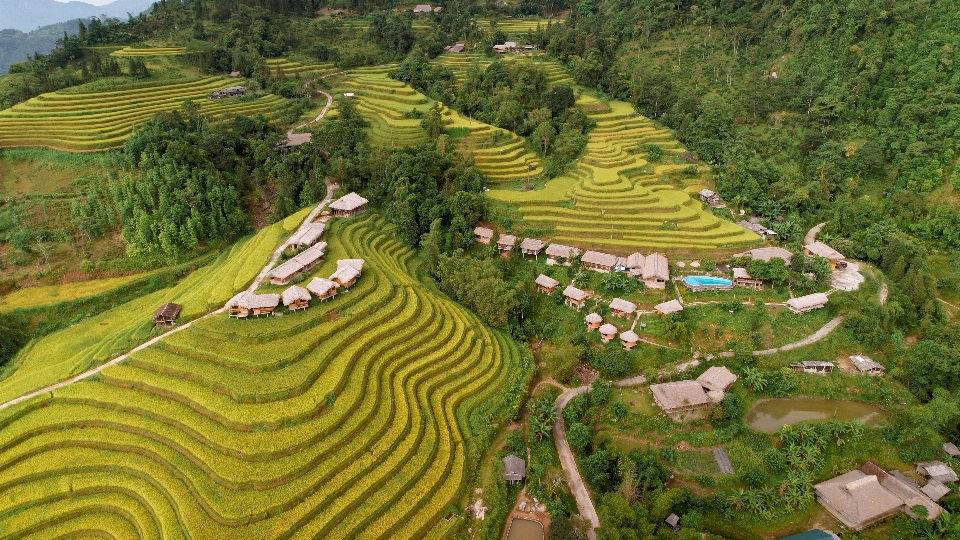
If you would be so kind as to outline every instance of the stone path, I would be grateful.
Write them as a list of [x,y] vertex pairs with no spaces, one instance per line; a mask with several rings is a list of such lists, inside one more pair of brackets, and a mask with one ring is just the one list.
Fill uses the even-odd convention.
[[[99,373],[104,369],[117,364],[129,358],[130,355],[147,348],[153,345],[162,339],[190,327],[194,322],[223,313],[227,308],[222,307],[214,311],[159,335],[123,354],[105,363],[70,378],[23,395],[0,404],[1,410],[33,398],[91,377]],[[270,260],[263,268],[247,289],[251,292],[255,291],[265,279],[287,245],[285,242],[275,250]],[[301,229],[311,222],[330,201],[334,190],[334,185],[327,181],[327,192],[325,198],[314,208],[301,225]]]

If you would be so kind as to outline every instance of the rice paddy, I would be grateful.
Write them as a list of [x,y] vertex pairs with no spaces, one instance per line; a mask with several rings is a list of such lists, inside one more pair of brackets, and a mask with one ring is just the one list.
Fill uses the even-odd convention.
[[284,105],[284,99],[271,94],[230,99],[210,100],[206,97],[218,89],[236,84],[235,79],[223,77],[206,78],[155,84],[150,86],[138,85],[116,90],[93,92],[79,92],[61,91],[43,94],[0,112],[0,146],[42,146],[75,151],[103,149],[122,145],[137,124],[146,121],[157,112],[177,109],[188,99],[197,103],[204,114],[217,118],[229,118],[239,114],[253,115],[261,113],[271,115]]
[[134,47],[128,46],[112,52],[111,51],[110,56],[119,57],[135,57],[158,56],[173,56],[182,54],[186,51],[184,47]]
[[[334,220],[328,230],[329,254],[315,274],[329,273],[337,258],[365,258],[363,277],[347,292],[296,314],[252,320],[209,317],[104,371],[99,379],[79,382],[0,413],[0,529],[9,537],[204,538],[440,538],[452,531],[442,517],[467,489],[465,472],[478,455],[475,429],[487,429],[489,411],[506,405],[506,387],[524,382],[533,366],[514,341],[485,327],[474,315],[418,281],[415,254],[393,238],[389,225],[373,215],[348,221]],[[150,310],[140,310],[138,319],[149,319]],[[227,260],[236,266],[239,252]]]
[[269,59],[265,61],[265,65],[273,74],[279,70],[284,75],[294,75],[302,73],[315,72],[333,72],[337,68],[331,63],[306,64],[281,58],[277,59]]
[[496,20],[482,19],[478,20],[477,24],[482,27],[495,28],[509,34],[514,34],[530,32],[540,29],[546,29],[548,25],[552,25],[563,24],[564,19],[548,19],[531,18],[527,19],[500,19]]

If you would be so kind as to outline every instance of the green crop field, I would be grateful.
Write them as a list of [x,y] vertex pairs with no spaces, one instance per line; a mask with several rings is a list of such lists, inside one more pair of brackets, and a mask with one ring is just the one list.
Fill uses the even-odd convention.
[[548,25],[552,25],[563,24],[564,20],[555,18],[547,19],[529,18],[531,19],[499,19],[494,21],[487,19],[480,19],[476,22],[481,27],[500,30],[508,34],[517,34],[535,31],[538,29],[546,29]]
[[128,46],[115,51],[111,52],[109,56],[120,57],[162,56],[173,56],[182,54],[186,51],[184,47],[132,47]]
[[236,84],[236,80],[224,76],[153,84],[149,86],[138,85],[116,90],[93,92],[77,92],[61,91],[43,94],[0,112],[0,146],[45,146],[68,150],[94,150],[120,146],[131,133],[135,125],[149,119],[155,112],[178,109],[186,99],[194,100],[204,113],[215,118],[228,118],[239,114],[254,115],[260,113],[270,115],[284,105],[284,99],[271,94],[228,99],[210,100],[206,97],[218,89]]
[[[6,537],[200,538],[442,538],[452,525],[441,518],[471,488],[465,476],[478,459],[478,430],[489,430],[491,410],[515,407],[513,392],[528,379],[533,364],[511,339],[484,326],[475,316],[413,277],[418,271],[414,253],[394,239],[387,223],[376,217],[334,221],[328,230],[329,254],[315,275],[329,274],[339,257],[364,257],[363,277],[348,291],[297,314],[248,320],[210,317],[90,379],[0,413],[0,528]],[[244,256],[235,252],[226,260],[234,264]],[[140,318],[149,318],[149,306],[141,306]]]
[[310,72],[333,72],[337,68],[331,63],[309,64],[303,64],[299,62],[287,60],[283,58],[271,59],[265,61],[266,65],[272,73],[276,73],[279,69],[284,75],[292,75]]

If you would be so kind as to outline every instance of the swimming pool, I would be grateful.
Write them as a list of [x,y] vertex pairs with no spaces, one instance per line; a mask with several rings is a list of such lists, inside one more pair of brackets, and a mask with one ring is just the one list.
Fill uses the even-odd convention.
[[682,279],[683,284],[694,290],[725,289],[729,289],[733,288],[733,282],[728,279],[710,276],[687,276]]

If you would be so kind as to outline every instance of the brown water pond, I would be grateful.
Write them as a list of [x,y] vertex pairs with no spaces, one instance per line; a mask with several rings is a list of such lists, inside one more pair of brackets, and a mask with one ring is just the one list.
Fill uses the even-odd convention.
[[509,530],[506,540],[543,540],[544,536],[543,525],[539,522],[534,520],[519,518],[513,518]]
[[805,421],[835,419],[843,421],[857,420],[870,427],[876,427],[883,424],[887,415],[883,409],[875,405],[860,402],[813,398],[792,398],[788,399],[770,399],[759,401],[746,413],[745,423],[754,430],[772,434],[776,432],[782,424],[790,425]]

